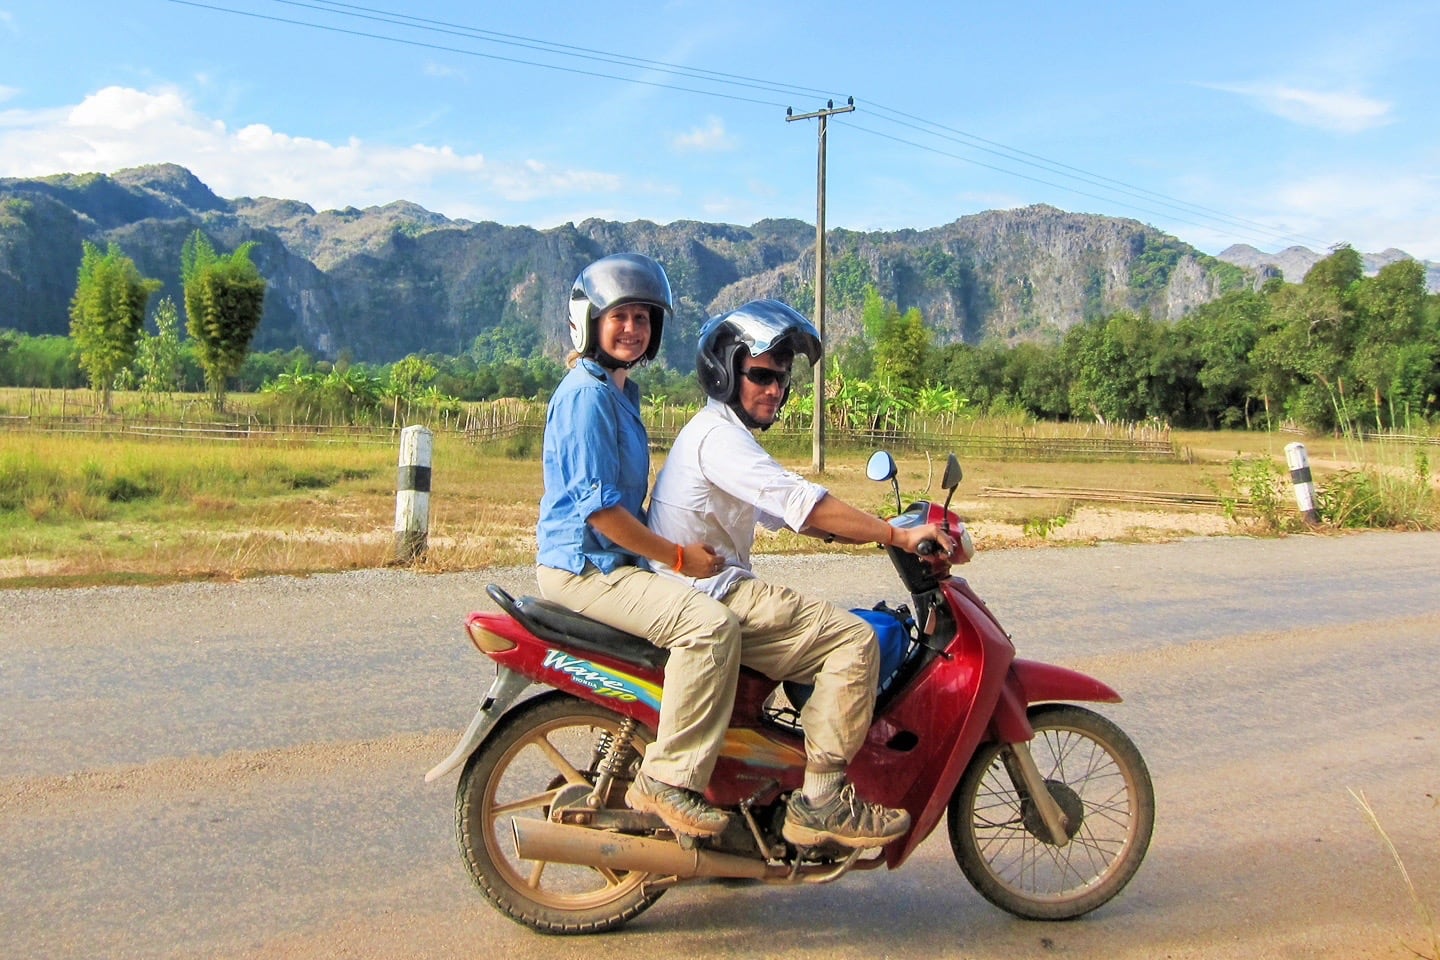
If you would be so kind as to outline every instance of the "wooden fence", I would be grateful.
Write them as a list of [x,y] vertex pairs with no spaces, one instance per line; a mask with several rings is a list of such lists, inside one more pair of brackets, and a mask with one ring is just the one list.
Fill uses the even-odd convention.
[[[1163,427],[1054,424],[997,429],[992,423],[984,434],[967,422],[943,423],[916,417],[897,430],[833,429],[827,433],[827,443],[902,451],[926,449],[976,459],[1047,461],[1084,460],[1174,460],[1182,456]],[[300,424],[266,424],[253,417],[220,420],[60,414],[50,415],[0,416],[0,431],[32,431],[125,439],[235,442],[286,444],[303,443],[398,444],[401,427]],[[544,405],[530,401],[498,401],[467,406],[460,414],[441,416],[428,425],[439,436],[449,435],[470,442],[492,442],[527,436],[538,443],[544,426]],[[645,418],[653,446],[666,450],[694,410],[646,407]],[[808,426],[779,425],[766,434],[791,446],[808,444],[811,434]]]
[[[82,435],[120,439],[288,443],[398,444],[402,425],[395,426],[297,423],[269,424],[252,417],[223,420],[87,415],[0,415],[0,432],[34,431],[55,434]],[[488,405],[454,414],[442,415],[426,425],[438,434],[450,434],[474,441],[505,439],[530,430],[543,430],[543,411],[540,420],[525,409]]]

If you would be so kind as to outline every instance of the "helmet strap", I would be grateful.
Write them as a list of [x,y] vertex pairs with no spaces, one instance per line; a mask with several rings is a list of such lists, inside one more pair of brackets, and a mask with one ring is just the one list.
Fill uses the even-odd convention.
[[629,370],[642,363],[645,359],[643,355],[631,361],[622,361],[600,348],[597,343],[591,355],[595,362],[605,369],[613,371],[619,369]]

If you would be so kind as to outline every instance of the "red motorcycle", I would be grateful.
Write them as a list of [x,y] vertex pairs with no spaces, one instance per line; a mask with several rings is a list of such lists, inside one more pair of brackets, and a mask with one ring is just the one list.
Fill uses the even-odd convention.
[[[629,810],[622,799],[656,726],[666,651],[536,597],[515,599],[493,584],[486,590],[502,612],[473,613],[466,624],[470,639],[497,667],[497,676],[455,751],[426,775],[429,782],[463,765],[456,796],[457,839],[470,873],[487,898],[510,918],[547,933],[588,933],[614,929],[640,914],[674,884],[701,877],[747,878],[773,884],[828,883],[853,870],[900,867],[946,815],[952,852],[969,882],[991,903],[1023,919],[1071,919],[1101,906],[1123,890],[1147,852],[1155,813],[1152,783],[1141,754],[1118,726],[1091,710],[1060,701],[1119,702],[1121,697],[1103,682],[1064,668],[1016,658],[1011,638],[967,582],[950,574],[973,550],[961,521],[948,509],[962,472],[951,454],[943,478],[945,505],[918,501],[890,521],[897,526],[942,523],[958,542],[954,552],[916,555],[885,548],[914,604],[894,611],[907,648],[897,670],[883,680],[867,740],[846,773],[861,796],[910,812],[911,831],[882,848],[795,847],[781,837],[787,797],[802,783],[805,758],[794,689],[743,668],[729,730],[705,796],[734,815],[724,833],[704,841],[672,834],[656,816]],[[897,486],[894,460],[884,451],[871,458],[868,475]],[[536,683],[551,689],[522,701],[521,694]]]

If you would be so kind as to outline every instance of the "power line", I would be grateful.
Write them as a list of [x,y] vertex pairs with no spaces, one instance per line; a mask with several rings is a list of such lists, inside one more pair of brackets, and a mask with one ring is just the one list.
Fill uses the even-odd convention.
[[[861,132],[970,164],[1043,185],[1104,202],[1118,204],[1156,217],[1169,219],[1202,229],[1213,229],[1213,224],[1199,223],[1173,213],[1161,212],[1110,196],[1097,194],[1009,169],[865,127],[850,121],[846,126]],[[1301,239],[1290,235],[1276,232],[1257,225],[1258,231],[1268,235],[1271,239],[1283,241]],[[1312,241],[1323,245],[1324,241]]]
[[296,0],[271,0],[273,2],[360,17],[444,32],[570,56],[589,58],[599,57],[614,64],[639,66],[677,75],[745,86],[775,92],[788,92],[799,96],[825,98],[835,96],[832,92],[702,68],[686,66],[590,48],[561,43],[387,11],[333,0],[317,0],[307,3]]
[[[866,103],[873,110],[916,121],[912,123],[894,119],[889,121],[1018,162],[1133,196],[1150,198],[1175,209],[1189,211],[1209,218],[1216,218],[1233,226],[1259,230],[1286,239],[1301,239],[1321,245],[1328,245],[1327,241],[1301,235],[1275,234],[1267,224],[1231,215],[1213,208],[1169,197],[1157,192],[1009,146],[942,124],[878,104]],[[932,127],[945,133],[931,133],[925,127]]]
[[560,71],[574,74],[633,83],[772,107],[785,107],[784,103],[762,100],[715,91],[692,88],[632,77],[619,76],[555,64],[550,64],[421,41],[258,13],[189,0],[166,0],[172,3],[263,20],[313,28],[335,33],[402,44],[410,46]]
[[[395,35],[267,14],[193,0],[167,0],[172,3],[239,16],[450,53],[771,107],[787,105],[729,92],[724,87],[807,98],[834,98],[834,94],[798,85],[654,60],[427,18],[336,0],[275,0],[271,2],[325,14],[530,51],[557,57],[574,58],[662,74],[711,86],[704,88],[482,51]],[[1301,242],[1329,247],[1328,241],[1281,232],[1259,222],[1238,217],[1035,154],[884,105],[867,103],[877,120],[916,131],[926,137],[956,144],[1108,192],[1101,195],[852,123],[848,125],[861,132],[1013,177],[1202,229],[1222,228],[1242,234],[1263,234],[1271,242]],[[1115,194],[1168,208],[1169,213],[1118,198]]]

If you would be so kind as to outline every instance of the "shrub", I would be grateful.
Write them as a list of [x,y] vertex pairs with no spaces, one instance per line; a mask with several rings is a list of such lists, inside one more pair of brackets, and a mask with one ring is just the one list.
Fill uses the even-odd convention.
[[1344,528],[1383,528],[1436,529],[1440,522],[1434,490],[1430,482],[1428,457],[1423,449],[1417,451],[1413,474],[1401,476],[1375,469],[1346,470],[1333,475],[1317,493],[1317,506],[1323,521]]
[[1221,505],[1227,517],[1234,523],[1272,533],[1285,533],[1298,528],[1298,519],[1288,508],[1278,467],[1269,457],[1235,457],[1230,464],[1231,493],[1220,492]]

